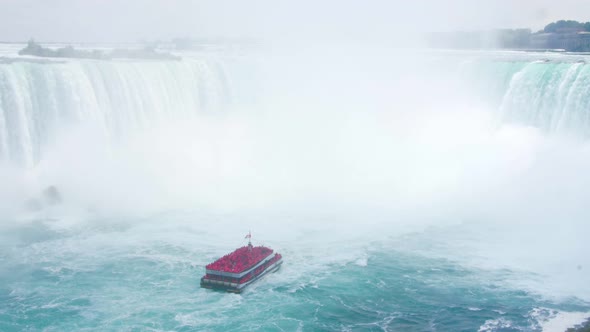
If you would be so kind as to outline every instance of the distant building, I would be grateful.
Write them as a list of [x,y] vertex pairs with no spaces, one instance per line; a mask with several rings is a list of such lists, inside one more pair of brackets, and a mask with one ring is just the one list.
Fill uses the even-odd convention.
[[562,50],[572,52],[590,52],[590,31],[584,31],[577,28],[560,28],[553,30],[557,32],[541,32],[533,33],[528,29],[507,29],[484,31],[454,32],[434,33],[429,35],[429,43],[431,47],[438,48],[465,49],[513,49]]
[[531,48],[544,49],[561,49],[572,52],[590,52],[590,32],[582,31],[576,31],[578,32],[556,33],[539,33],[531,35]]

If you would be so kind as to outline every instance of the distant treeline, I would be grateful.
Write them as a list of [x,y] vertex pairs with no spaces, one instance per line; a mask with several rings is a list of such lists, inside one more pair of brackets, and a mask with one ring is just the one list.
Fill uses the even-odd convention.
[[590,22],[586,22],[584,23],[572,20],[558,20],[560,21],[549,23],[551,24],[546,25],[542,32],[547,33],[558,33],[566,31],[574,31],[578,32],[583,31],[590,32]]
[[534,33],[529,29],[499,29],[487,31],[469,31],[436,33],[430,34],[429,39],[430,46],[438,48],[479,49],[503,49],[548,50],[561,50],[573,52],[590,52],[590,22],[581,22],[570,20],[561,20],[546,25],[544,29]]
[[130,59],[161,60],[179,60],[182,58],[169,53],[158,52],[153,48],[148,47],[141,49],[114,49],[107,52],[98,49],[86,50],[78,50],[71,46],[68,46],[55,49],[41,46],[32,39],[28,41],[27,46],[18,52],[19,55],[30,55],[38,57],[51,58],[71,58],[94,59],[104,60],[125,58]]

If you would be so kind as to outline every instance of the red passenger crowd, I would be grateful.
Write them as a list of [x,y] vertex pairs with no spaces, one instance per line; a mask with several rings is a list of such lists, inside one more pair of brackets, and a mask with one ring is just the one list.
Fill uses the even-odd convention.
[[276,254],[273,258],[269,260],[265,263],[254,270],[253,273],[249,273],[241,278],[240,279],[236,278],[229,277],[225,277],[212,274],[206,274],[205,277],[206,279],[217,280],[242,284],[248,281],[259,274],[263,271],[269,266],[273,264],[282,258],[281,254]]
[[272,253],[272,249],[262,246],[253,247],[245,246],[235,250],[235,251],[222,257],[214,262],[206,266],[207,269],[232,273],[239,273],[244,271],[253,266]]

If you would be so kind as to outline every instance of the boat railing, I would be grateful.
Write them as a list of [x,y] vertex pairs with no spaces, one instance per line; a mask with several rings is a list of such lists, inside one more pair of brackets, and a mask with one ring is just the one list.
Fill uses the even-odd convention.
[[211,269],[207,268],[205,273],[209,274],[227,277],[236,278],[241,278],[247,274],[251,272],[265,263],[273,258],[276,254],[275,255],[269,254],[269,255],[259,262],[259,263],[244,271],[239,273],[235,273],[216,270]]

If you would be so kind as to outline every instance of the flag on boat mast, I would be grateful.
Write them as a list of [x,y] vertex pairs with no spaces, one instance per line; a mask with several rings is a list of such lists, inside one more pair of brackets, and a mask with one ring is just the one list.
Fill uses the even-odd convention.
[[248,242],[248,249],[250,250],[252,249],[251,238],[251,233],[249,229],[249,233],[245,236],[246,239],[247,237],[249,241]]

